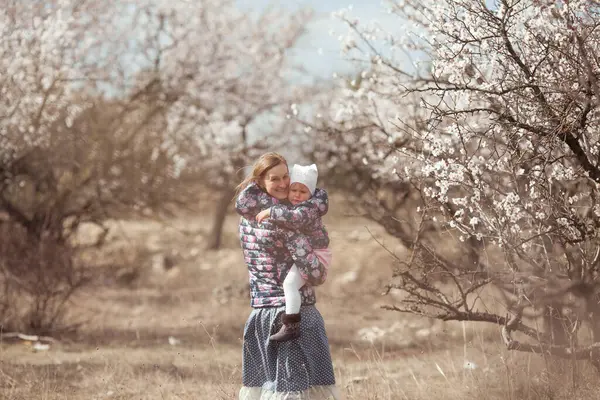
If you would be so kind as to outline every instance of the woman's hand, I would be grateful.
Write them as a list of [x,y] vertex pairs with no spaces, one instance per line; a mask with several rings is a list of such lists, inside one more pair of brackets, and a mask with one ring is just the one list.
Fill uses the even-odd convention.
[[256,221],[260,223],[261,222],[265,219],[270,217],[270,208],[264,210],[257,214],[256,219]]

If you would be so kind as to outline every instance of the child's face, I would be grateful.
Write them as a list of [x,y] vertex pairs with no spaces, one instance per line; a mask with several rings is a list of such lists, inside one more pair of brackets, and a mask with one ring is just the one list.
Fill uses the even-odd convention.
[[304,202],[311,198],[311,195],[308,187],[301,183],[296,182],[291,184],[289,189],[288,200],[294,205]]

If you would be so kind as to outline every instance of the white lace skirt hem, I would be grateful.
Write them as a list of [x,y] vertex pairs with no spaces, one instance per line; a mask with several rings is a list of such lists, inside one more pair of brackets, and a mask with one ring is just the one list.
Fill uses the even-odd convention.
[[259,387],[242,387],[239,393],[239,400],[342,400],[335,385],[330,386],[314,386],[307,390],[299,392],[275,392],[266,390]]

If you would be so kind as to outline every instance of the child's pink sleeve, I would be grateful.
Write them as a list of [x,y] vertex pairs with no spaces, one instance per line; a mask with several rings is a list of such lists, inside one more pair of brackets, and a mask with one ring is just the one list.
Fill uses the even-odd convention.
[[313,249],[313,251],[319,260],[323,265],[325,268],[329,268],[330,265],[332,260],[332,253],[330,249],[328,248],[324,248],[326,249]]

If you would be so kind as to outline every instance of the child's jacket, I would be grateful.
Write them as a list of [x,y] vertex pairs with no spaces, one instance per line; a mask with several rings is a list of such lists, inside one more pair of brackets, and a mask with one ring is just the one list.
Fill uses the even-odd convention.
[[310,199],[295,206],[290,205],[288,206],[282,203],[276,204],[271,207],[270,217],[277,225],[282,226],[288,229],[298,230],[309,236],[310,243],[314,249],[320,249],[327,248],[330,242],[328,233],[322,221],[322,217],[328,212],[328,195],[325,190],[317,188],[314,194]]

